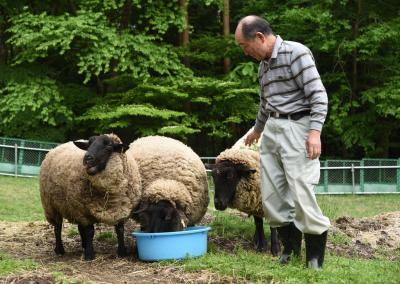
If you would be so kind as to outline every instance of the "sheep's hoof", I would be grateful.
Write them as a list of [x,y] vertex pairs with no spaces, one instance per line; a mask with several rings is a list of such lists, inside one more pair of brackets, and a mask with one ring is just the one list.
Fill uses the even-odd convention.
[[290,259],[290,255],[288,254],[282,254],[279,261],[280,263],[280,264],[284,265],[288,264]]
[[276,257],[277,256],[279,255],[280,250],[279,246],[277,247],[272,246],[271,249],[271,254]]
[[122,249],[118,249],[117,253],[118,257],[123,257],[121,258],[126,257],[130,256],[129,255],[129,252],[127,248],[125,247]]
[[56,246],[54,250],[57,255],[63,255],[65,254],[65,250],[63,246]]
[[267,252],[268,251],[268,247],[266,246],[256,246],[256,250],[259,252]]
[[89,261],[94,260],[95,256],[95,254],[93,253],[89,253],[84,255],[84,259],[85,261]]

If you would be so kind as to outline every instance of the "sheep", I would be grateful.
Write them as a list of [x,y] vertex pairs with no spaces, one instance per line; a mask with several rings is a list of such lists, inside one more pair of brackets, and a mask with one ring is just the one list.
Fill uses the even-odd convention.
[[[228,207],[236,209],[249,215],[253,216],[256,228],[254,238],[254,242],[258,251],[266,251],[268,246],[265,238],[263,226],[263,219],[264,215],[261,198],[260,163],[259,153],[253,150],[247,149],[237,145],[233,148],[227,149],[217,156],[215,165],[213,166],[212,173],[215,188],[214,205],[217,210],[224,210]],[[276,228],[270,228],[271,234],[271,251],[272,255],[277,256],[280,250],[280,247]]]
[[127,156],[137,161],[142,181],[143,190],[142,197],[139,207],[134,213],[134,218],[141,224],[141,230],[145,232],[159,232],[178,231],[195,224],[200,221],[206,212],[209,201],[207,176],[205,167],[198,155],[190,148],[181,142],[171,138],[160,136],[150,136],[138,139],[130,144],[130,148],[127,152]]
[[124,221],[130,217],[134,208],[138,205],[141,197],[141,182],[137,165],[134,160],[126,158],[125,152],[128,148],[116,135],[112,134],[93,136],[86,140],[80,140],[62,144],[49,151],[41,165],[40,176],[40,196],[46,219],[54,228],[56,243],[54,251],[58,255],[63,255],[65,252],[61,237],[62,223],[64,218],[70,222],[78,225],[85,260],[92,260],[96,256],[93,249],[94,223],[103,223],[115,226],[118,242],[118,256],[123,257],[128,255],[124,242]]

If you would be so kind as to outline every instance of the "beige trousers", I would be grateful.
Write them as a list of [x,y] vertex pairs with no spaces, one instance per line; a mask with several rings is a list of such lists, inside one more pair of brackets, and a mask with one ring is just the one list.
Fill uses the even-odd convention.
[[263,206],[271,227],[280,227],[285,225],[290,222],[294,222],[297,228],[304,233],[313,234],[320,234],[326,231],[330,226],[329,218],[324,216],[317,203],[313,188],[318,184],[320,175],[320,163],[318,159],[312,160],[308,159],[305,143],[309,133],[310,117],[306,116],[296,121],[288,119],[269,118],[263,131],[260,152],[261,163],[262,197]]

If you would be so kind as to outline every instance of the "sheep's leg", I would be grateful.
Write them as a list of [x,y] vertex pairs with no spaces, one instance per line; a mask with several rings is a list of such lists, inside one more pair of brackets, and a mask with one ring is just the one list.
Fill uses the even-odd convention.
[[115,231],[117,236],[118,244],[118,248],[117,253],[119,257],[124,257],[128,256],[128,251],[126,247],[125,248],[124,237],[124,222],[121,222],[116,225],[115,226]]
[[280,250],[280,244],[279,242],[277,229],[275,228],[270,227],[271,237],[271,253],[273,256],[277,256],[279,254]]
[[254,218],[256,228],[254,236],[254,242],[256,246],[257,251],[261,252],[263,251],[267,251],[268,247],[265,237],[263,225],[263,219],[259,217],[255,216],[253,216]]
[[93,247],[94,227],[93,223],[92,225],[84,226],[82,226],[82,229],[84,237],[83,239],[85,240],[84,255],[84,259],[87,260],[93,260],[95,256],[94,250]]
[[81,245],[84,250],[86,246],[86,238],[84,230],[84,226],[80,225],[78,225],[78,228],[81,239]]
[[57,255],[64,255],[65,253],[65,252],[61,236],[62,228],[62,222],[60,223],[56,223],[54,226],[54,231],[56,243],[55,249],[54,250]]

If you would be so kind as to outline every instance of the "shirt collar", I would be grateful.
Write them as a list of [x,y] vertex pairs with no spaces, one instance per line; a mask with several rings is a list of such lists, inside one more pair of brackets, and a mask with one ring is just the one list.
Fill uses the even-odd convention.
[[271,59],[273,58],[276,59],[278,54],[278,52],[281,46],[283,41],[281,37],[278,35],[277,35],[273,50],[272,52]]

